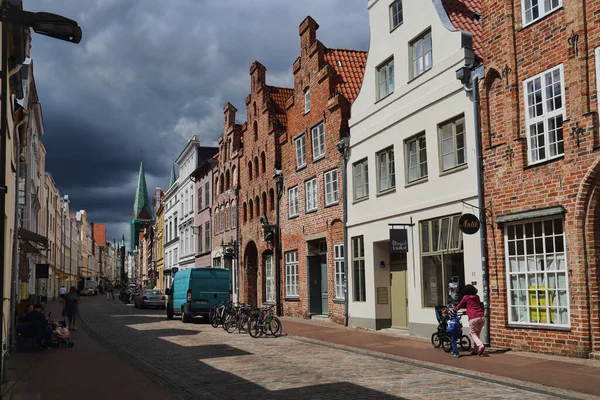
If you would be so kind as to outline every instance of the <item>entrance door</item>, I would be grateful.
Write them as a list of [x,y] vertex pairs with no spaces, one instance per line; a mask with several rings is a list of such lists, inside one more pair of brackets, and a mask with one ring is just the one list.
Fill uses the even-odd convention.
[[403,260],[391,260],[390,264],[391,276],[391,305],[392,327],[405,329],[408,328],[408,304],[407,281],[407,267],[406,258],[404,255]]
[[328,315],[328,296],[329,298],[328,289],[328,283],[327,262],[327,258],[325,254],[320,256],[321,258],[320,263],[321,261],[321,267],[320,271],[321,279],[321,314]]
[[323,311],[322,306],[322,299],[321,256],[308,256],[307,259],[308,263],[309,299],[309,313],[312,315],[321,315]]

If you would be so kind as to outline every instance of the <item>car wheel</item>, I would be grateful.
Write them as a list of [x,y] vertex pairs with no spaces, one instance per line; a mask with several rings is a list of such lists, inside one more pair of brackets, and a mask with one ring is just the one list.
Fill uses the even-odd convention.
[[181,319],[182,323],[187,323],[189,322],[189,318],[183,310],[182,309],[181,315]]

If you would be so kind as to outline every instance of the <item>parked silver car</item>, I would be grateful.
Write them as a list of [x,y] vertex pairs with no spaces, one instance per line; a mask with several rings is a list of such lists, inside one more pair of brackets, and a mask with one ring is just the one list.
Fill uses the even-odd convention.
[[137,308],[155,307],[165,309],[166,305],[167,297],[159,290],[143,290],[134,300],[134,306]]

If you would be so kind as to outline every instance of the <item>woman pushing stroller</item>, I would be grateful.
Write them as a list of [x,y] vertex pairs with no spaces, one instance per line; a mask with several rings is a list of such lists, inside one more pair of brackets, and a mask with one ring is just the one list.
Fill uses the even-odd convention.
[[483,307],[479,296],[477,295],[478,291],[473,285],[468,284],[463,289],[463,297],[457,306],[452,310],[457,311],[463,308],[466,308],[466,312],[469,320],[469,332],[477,348],[473,350],[472,354],[483,355],[485,348],[480,338],[481,331],[485,323],[485,317]]

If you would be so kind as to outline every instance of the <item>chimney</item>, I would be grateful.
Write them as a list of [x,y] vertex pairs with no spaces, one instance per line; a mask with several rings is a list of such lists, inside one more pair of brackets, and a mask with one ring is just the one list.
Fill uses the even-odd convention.
[[303,52],[308,50],[316,41],[316,32],[319,26],[313,18],[308,15],[300,25],[299,30],[299,34],[301,38],[301,49]]
[[237,110],[232,104],[228,102],[224,107],[224,127],[225,127],[224,131],[226,132],[231,128],[232,128],[235,123],[235,118]]
[[250,70],[251,80],[252,85],[251,86],[253,94],[258,91],[258,89],[266,85],[266,68],[258,61],[254,61],[251,66]]

